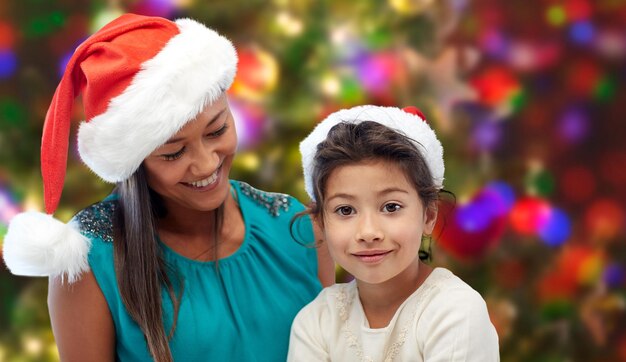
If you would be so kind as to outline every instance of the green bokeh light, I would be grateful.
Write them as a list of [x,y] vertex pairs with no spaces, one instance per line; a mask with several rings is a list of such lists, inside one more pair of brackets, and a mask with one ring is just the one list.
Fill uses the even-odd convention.
[[0,130],[8,126],[17,126],[21,124],[24,124],[23,120],[25,119],[25,112],[23,108],[13,99],[9,98],[0,99]]
[[596,84],[593,91],[594,97],[597,101],[605,102],[611,100],[614,96],[617,87],[615,82],[612,78],[604,77]]
[[566,13],[563,7],[555,5],[550,7],[549,7],[547,11],[547,19],[550,24],[556,26],[560,26],[564,24],[566,20]]
[[27,38],[36,38],[46,36],[62,28],[66,22],[67,15],[59,11],[55,11],[50,13],[33,17],[30,21],[26,23],[23,30],[24,34]]

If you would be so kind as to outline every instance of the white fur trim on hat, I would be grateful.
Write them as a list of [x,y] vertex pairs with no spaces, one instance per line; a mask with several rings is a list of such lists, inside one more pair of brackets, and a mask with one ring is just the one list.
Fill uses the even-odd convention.
[[235,76],[237,63],[237,54],[231,42],[205,26],[190,19],[181,19],[176,21],[180,33],[173,37],[157,55],[142,64],[142,69],[136,75],[129,86],[119,95],[112,99],[107,110],[103,113],[86,122],[81,123],[78,135],[78,147],[81,158],[98,176],[109,182],[119,182],[129,177],[149,154],[162,145],[185,125],[229,88]]
[[91,243],[89,239],[84,236],[70,224],[65,224],[47,214],[32,211],[18,214],[11,221],[7,233],[4,238],[3,251],[3,257],[6,264],[12,274],[26,276],[61,276],[70,283],[76,281],[82,273],[89,270],[88,257]]
[[311,199],[315,201],[312,178],[314,163],[314,159],[318,144],[325,140],[331,128],[340,122],[359,123],[366,121],[373,121],[386,126],[407,136],[413,140],[416,147],[422,152],[433,178],[434,184],[439,189],[443,188],[444,174],[443,147],[428,123],[416,115],[395,107],[388,107],[364,105],[338,111],[330,115],[316,126],[314,130],[300,143],[304,176],[305,189]]

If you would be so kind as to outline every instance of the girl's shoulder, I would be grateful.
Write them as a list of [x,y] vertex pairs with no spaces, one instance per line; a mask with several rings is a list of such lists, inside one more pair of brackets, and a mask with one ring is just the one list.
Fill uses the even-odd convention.
[[490,320],[486,304],[479,292],[448,270],[441,268],[436,268],[431,275],[431,292],[427,297],[422,299],[421,307],[416,310],[413,328],[418,345],[423,346],[424,350],[436,351],[442,360],[451,360],[455,356],[465,356],[465,360],[488,361],[498,361],[498,336]]
[[474,299],[477,297],[481,300],[483,299],[478,292],[468,284],[449,270],[441,267],[436,267],[427,279],[425,283],[425,289],[429,289],[432,297],[437,299],[448,300],[451,304],[461,299],[468,297]]
[[306,316],[317,319],[323,316],[332,319],[341,318],[342,311],[346,312],[352,303],[357,292],[356,283],[352,282],[347,283],[339,283],[323,288],[315,298],[300,311],[299,315]]
[[421,308],[420,319],[424,322],[430,320],[436,324],[440,323],[439,319],[447,319],[453,316],[463,319],[473,316],[470,318],[485,317],[488,322],[488,315],[486,303],[481,294],[460,278],[445,268],[435,268],[425,283],[429,285],[419,297]]
[[345,283],[337,283],[330,286],[326,287],[322,290],[318,296],[318,298],[322,299],[324,303],[333,305],[337,304],[341,304],[350,301],[357,295],[358,291],[357,286],[355,280]]
[[304,307],[298,314],[298,318],[303,319],[331,321],[337,322],[346,318],[351,305],[357,294],[356,282],[339,283],[323,288],[314,300]]

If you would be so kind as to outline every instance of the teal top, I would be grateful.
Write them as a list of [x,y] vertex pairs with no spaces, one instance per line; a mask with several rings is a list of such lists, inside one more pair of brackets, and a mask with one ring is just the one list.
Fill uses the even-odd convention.
[[[186,258],[161,243],[164,260],[182,277],[184,286],[177,324],[170,346],[175,361],[286,361],[290,328],[296,313],[322,290],[317,275],[316,249],[304,246],[294,240],[292,233],[299,240],[313,241],[310,219],[304,218],[295,224],[290,234],[290,222],[294,214],[304,209],[303,205],[291,196],[260,191],[242,182],[230,181],[238,200],[245,226],[245,235],[242,245],[234,254],[219,260],[217,271],[214,262],[200,262]],[[83,233],[93,241],[89,256],[89,264],[108,304],[115,327],[117,361],[151,361],[144,335],[128,313],[120,297],[114,269],[113,254],[112,217],[117,204],[117,195],[112,196],[80,212],[74,217]],[[168,294],[163,290],[164,325],[167,333],[171,325],[173,309]]]

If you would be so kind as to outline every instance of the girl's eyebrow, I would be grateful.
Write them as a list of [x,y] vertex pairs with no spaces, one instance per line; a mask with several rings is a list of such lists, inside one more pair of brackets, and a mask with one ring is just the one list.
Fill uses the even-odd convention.
[[[390,187],[376,192],[379,196],[397,192],[408,194],[409,192],[406,190],[400,188],[394,187]],[[332,195],[327,198],[327,202],[335,198],[343,198],[351,200],[355,197],[351,195],[346,193],[338,193]]]
[[407,190],[395,187],[391,187],[382,190],[377,193],[380,195],[387,194],[395,192],[405,193],[407,194],[409,193]]
[[327,198],[326,202],[328,202],[336,198],[342,198],[351,200],[355,197],[351,195],[346,193],[336,193]]
[[[205,129],[212,125],[213,123],[219,119],[222,114],[226,111],[226,108],[224,108],[209,120],[209,121],[205,127]],[[182,138],[172,138],[165,142],[165,144],[170,144],[178,142],[182,140]]]

